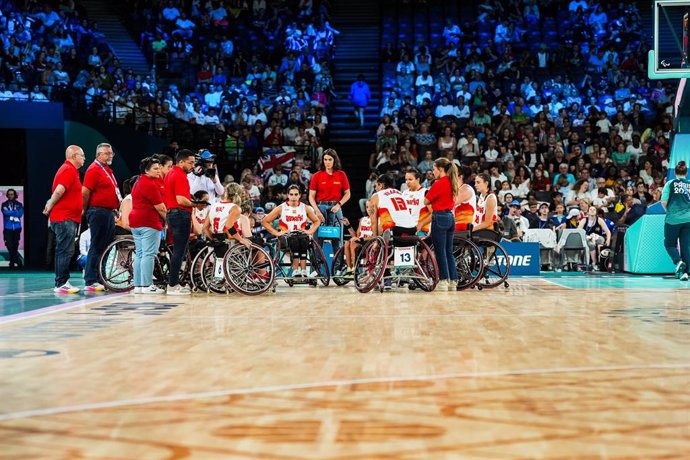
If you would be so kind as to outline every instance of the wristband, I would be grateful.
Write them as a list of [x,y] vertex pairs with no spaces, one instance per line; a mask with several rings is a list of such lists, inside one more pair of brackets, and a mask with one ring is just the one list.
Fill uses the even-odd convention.
[[232,227],[228,229],[228,233],[232,236],[234,236],[238,233],[236,228],[234,227]]

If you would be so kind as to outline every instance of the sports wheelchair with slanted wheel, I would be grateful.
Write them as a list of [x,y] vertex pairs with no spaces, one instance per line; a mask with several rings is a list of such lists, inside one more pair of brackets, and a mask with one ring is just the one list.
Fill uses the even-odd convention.
[[[302,232],[290,232],[268,241],[276,272],[276,278],[282,279],[291,287],[297,284],[307,284],[311,286],[316,287],[319,282],[324,286],[328,286],[330,279],[330,273],[326,258],[317,240]],[[307,249],[307,262],[306,267],[307,275],[303,276],[295,276],[291,269],[294,257],[289,245],[289,238],[302,238],[306,239]]]
[[413,235],[395,236],[387,229],[382,236],[377,236],[365,242],[356,261],[354,271],[354,280],[356,289],[364,294],[377,287],[382,292],[394,284],[398,287],[407,283],[410,289],[418,287],[427,292],[434,290],[438,282],[438,268],[433,252],[422,239]]
[[509,286],[508,279],[510,272],[510,263],[508,255],[504,248],[500,244],[500,233],[487,229],[470,233],[471,240],[479,250],[482,256],[483,266],[481,270],[481,275],[475,285],[480,291],[484,288],[493,288],[502,285],[507,289]]
[[[126,292],[134,289],[133,265],[135,249],[134,237],[128,235],[116,237],[105,249],[99,263],[99,274],[105,288],[112,292]],[[159,251],[154,260],[153,283],[164,288],[167,284],[170,258],[172,254],[172,245],[168,245],[165,240],[161,240]],[[187,284],[189,271],[192,261],[188,250],[181,267],[180,280],[182,284]]]

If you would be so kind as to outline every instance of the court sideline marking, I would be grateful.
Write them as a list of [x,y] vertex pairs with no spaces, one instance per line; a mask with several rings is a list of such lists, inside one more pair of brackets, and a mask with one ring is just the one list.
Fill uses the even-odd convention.
[[109,401],[5,413],[0,415],[0,422],[18,419],[100,409],[114,408],[135,405],[142,405],[163,402],[169,402],[220,397],[235,395],[245,395],[299,390],[333,386],[344,386],[362,384],[444,380],[466,378],[486,378],[493,377],[569,373],[579,373],[613,371],[664,369],[690,369],[690,362],[686,363],[670,363],[631,365],[617,365],[596,367],[546,368],[495,371],[451,373],[447,374],[368,378],[269,386],[263,387],[213,391],[200,393],[178,394],[114,401]]
[[0,317],[0,325],[18,321],[42,316],[82,306],[86,306],[112,299],[130,295],[128,293],[120,293],[116,294],[101,295],[93,298],[85,298],[62,304],[50,306],[6,316]]

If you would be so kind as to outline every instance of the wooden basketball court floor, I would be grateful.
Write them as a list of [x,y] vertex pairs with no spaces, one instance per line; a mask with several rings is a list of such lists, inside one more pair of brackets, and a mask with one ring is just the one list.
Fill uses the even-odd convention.
[[0,283],[0,459],[443,459],[690,458],[690,313],[688,284],[671,279],[626,276],[511,278],[511,288],[457,293],[406,291],[360,294],[351,287],[280,287],[276,294],[257,297],[195,295],[191,298],[121,295],[57,297],[50,292],[50,276],[2,276]]

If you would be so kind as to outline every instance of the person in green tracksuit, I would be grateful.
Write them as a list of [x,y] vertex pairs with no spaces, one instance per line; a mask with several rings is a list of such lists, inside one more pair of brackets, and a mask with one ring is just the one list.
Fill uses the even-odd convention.
[[[676,265],[675,276],[683,282],[689,280],[688,268],[690,264],[690,182],[687,178],[688,167],[684,161],[680,161],[675,168],[676,178],[667,182],[663,190],[661,200],[662,204],[667,211],[665,221],[664,234],[666,251]],[[680,254],[677,248],[678,242],[680,246]]]

